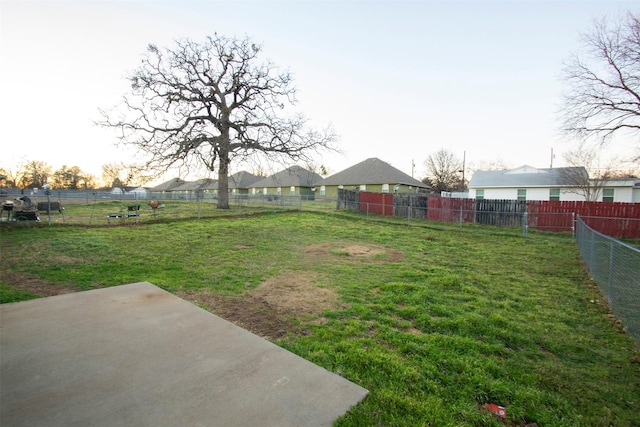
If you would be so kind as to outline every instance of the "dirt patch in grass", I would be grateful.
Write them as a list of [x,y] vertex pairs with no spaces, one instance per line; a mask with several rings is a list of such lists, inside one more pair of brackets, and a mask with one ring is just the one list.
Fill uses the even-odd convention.
[[280,275],[271,278],[261,284],[256,288],[239,296],[221,296],[213,295],[209,290],[187,291],[179,291],[177,295],[202,307],[225,319],[230,321],[258,335],[271,339],[278,338],[288,334],[307,334],[306,324],[323,322],[321,315],[325,309],[336,309],[342,307],[338,295],[331,289],[322,286],[322,276],[316,273],[288,271]]
[[[308,334],[308,325],[325,323],[327,319],[321,316],[325,310],[339,309],[345,306],[332,288],[323,285],[324,277],[320,274],[309,271],[287,271],[266,281],[256,288],[237,296],[226,296],[216,295],[209,289],[176,291],[176,295],[199,306],[256,334],[271,339],[276,339],[288,334]],[[358,243],[335,242],[308,246],[304,253],[309,260],[334,259],[341,261],[380,263],[398,261],[404,256],[402,252],[380,246]],[[4,282],[18,288],[40,296],[49,296],[78,291],[75,289],[44,282],[36,276],[14,273],[10,273],[12,277],[5,277]],[[250,243],[234,247],[240,251],[254,247]]]
[[402,252],[382,246],[358,243],[336,242],[331,242],[314,245],[310,245],[306,250],[307,255],[311,257],[334,258],[350,261],[361,262],[395,262],[403,258],[404,254]]
[[36,275],[11,271],[7,271],[2,273],[2,282],[5,284],[17,289],[25,291],[37,296],[46,297],[76,292],[79,290],[74,288],[46,282]]

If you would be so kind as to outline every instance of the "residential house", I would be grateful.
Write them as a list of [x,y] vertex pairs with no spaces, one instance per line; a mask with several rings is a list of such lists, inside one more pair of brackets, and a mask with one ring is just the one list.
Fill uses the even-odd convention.
[[285,196],[292,195],[313,197],[316,189],[315,184],[322,181],[322,177],[318,174],[299,166],[293,166],[249,185],[250,194],[255,195],[273,195],[277,196],[281,195]]
[[369,158],[344,170],[326,178],[317,184],[319,189],[319,195],[323,196],[336,197],[339,189],[344,189],[382,193],[386,193],[417,192],[423,190],[430,190],[429,186],[399,170],[387,163],[377,158]]
[[149,191],[154,192],[167,192],[172,190],[177,187],[178,187],[186,182],[180,178],[173,178],[171,179],[151,188]]
[[[476,171],[473,175],[468,185],[470,198],[481,199],[576,201],[583,201],[587,199],[585,187],[589,187],[587,170],[583,167],[538,168],[526,165],[514,169],[508,170]],[[640,179],[617,179],[597,183],[592,181],[591,192],[595,186],[600,188],[595,192],[598,201],[633,202],[640,202]]]
[[[213,197],[213,194],[217,194],[217,180],[209,178],[203,178],[195,181],[185,182],[180,185],[175,187],[170,191],[179,198],[184,199],[190,199],[192,196],[197,198],[200,194],[200,198],[209,198]],[[210,196],[208,197],[205,194]]]
[[245,171],[240,171],[229,176],[228,186],[230,193],[234,195],[239,194],[249,194],[249,189],[251,185],[265,178],[266,177],[261,176],[257,176]]

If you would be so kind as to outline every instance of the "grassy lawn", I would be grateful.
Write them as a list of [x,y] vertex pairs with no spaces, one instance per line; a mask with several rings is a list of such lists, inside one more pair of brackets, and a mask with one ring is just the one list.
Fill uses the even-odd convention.
[[[395,426],[524,425],[535,422],[540,426],[640,426],[640,355],[635,344],[610,315],[597,288],[585,273],[575,244],[542,234],[530,239],[485,227],[461,231],[453,225],[435,227],[365,220],[361,216],[313,212],[269,212],[252,216],[247,209],[225,218],[213,217],[203,220],[160,221],[121,227],[3,225],[0,229],[3,274],[0,279],[1,302],[11,302],[58,288],[71,292],[146,280],[250,329],[297,354],[370,390],[370,396],[336,423],[340,426]],[[506,407],[508,417],[504,421],[482,408],[488,402]]]

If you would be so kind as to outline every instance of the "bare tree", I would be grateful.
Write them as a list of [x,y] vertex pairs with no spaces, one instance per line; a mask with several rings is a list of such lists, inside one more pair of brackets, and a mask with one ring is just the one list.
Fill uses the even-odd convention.
[[132,164],[127,165],[122,162],[115,162],[102,165],[102,179],[105,184],[114,187],[122,188],[126,186],[141,186],[151,181],[153,177],[149,175],[144,166]]
[[582,144],[577,148],[563,153],[563,157],[568,167],[560,169],[560,173],[563,184],[568,186],[564,191],[582,195],[586,201],[598,201],[606,182],[611,179],[617,163],[615,159],[604,163],[602,154],[596,148],[589,148]]
[[3,187],[12,188],[16,188],[18,185],[20,173],[18,168],[9,167],[7,168],[0,168],[0,175],[4,175],[5,177],[1,184]]
[[485,160],[470,164],[469,168],[472,172],[479,171],[489,171],[506,170],[511,169],[502,159],[498,158],[491,160]]
[[581,36],[586,50],[584,57],[574,55],[565,65],[563,74],[567,87],[564,93],[563,130],[568,134],[584,140],[591,139],[603,144],[613,135],[625,132],[637,136],[640,132],[640,19],[629,12],[625,18],[612,25],[605,19],[595,22],[592,32]]
[[73,190],[80,189],[86,189],[93,188],[95,184],[94,180],[92,176],[83,172],[78,166],[67,167],[65,164],[59,169],[52,174],[54,188],[63,189],[69,189]]
[[307,152],[329,147],[337,138],[330,128],[321,133],[308,129],[306,120],[302,115],[293,113],[287,108],[295,104],[295,90],[290,73],[281,71],[271,62],[258,63],[258,58],[262,47],[251,42],[248,38],[239,39],[213,35],[200,44],[189,40],[177,41],[174,47],[165,49],[150,44],[141,66],[131,75],[132,93],[124,98],[125,113],[101,111],[105,120],[98,124],[120,129],[120,141],[134,146],[149,156],[147,165],[156,170],[166,171],[170,167],[189,167],[197,164],[212,172],[217,165],[218,179],[218,208],[228,209],[228,175],[231,162],[258,154],[266,154],[272,158],[277,155],[292,160],[307,159]]
[[425,166],[428,172],[428,177],[431,183],[433,190],[440,192],[464,188],[464,182],[461,186],[461,177],[460,173],[462,168],[462,162],[451,152],[443,148],[429,156],[425,161]]
[[21,188],[39,188],[46,184],[51,174],[51,166],[44,162],[40,161],[30,161],[24,165],[19,173],[18,184]]

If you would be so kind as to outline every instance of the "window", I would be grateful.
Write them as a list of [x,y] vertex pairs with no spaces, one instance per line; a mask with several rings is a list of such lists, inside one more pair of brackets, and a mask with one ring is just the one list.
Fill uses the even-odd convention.
[[526,201],[526,189],[518,189],[517,192],[517,200],[522,201]]
[[477,189],[476,192],[476,199],[481,200],[485,199],[484,198],[484,189]]
[[320,194],[321,196],[325,196],[326,194],[326,188],[324,185],[320,187]]
[[366,184],[361,184],[359,188],[360,188],[360,191],[366,191]]
[[296,188],[295,186],[291,186],[290,189],[290,195],[295,195],[295,188]]
[[382,184],[382,193],[389,193],[389,184]]
[[282,191],[281,187],[277,187],[276,192],[277,195],[281,195]]
[[552,201],[559,201],[560,199],[560,189],[550,189],[549,194],[549,200]]
[[603,202],[614,202],[614,189],[604,189],[603,192]]

